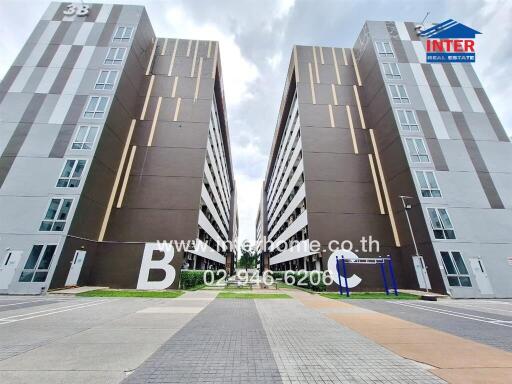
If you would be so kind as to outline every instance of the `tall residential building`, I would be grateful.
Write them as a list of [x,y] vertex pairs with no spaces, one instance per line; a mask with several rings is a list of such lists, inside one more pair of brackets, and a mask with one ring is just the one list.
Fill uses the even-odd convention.
[[[232,268],[235,255],[223,241],[236,240],[238,220],[218,42],[156,37],[144,7],[128,5],[51,3],[3,80],[0,91],[0,293],[38,293],[47,289],[73,285],[93,285],[130,288],[156,286],[163,280],[161,288],[176,287],[180,269]],[[159,241],[193,241],[197,244],[173,253],[164,252],[164,262],[155,243]]]
[[[471,64],[427,64],[423,40],[418,37],[418,27],[415,23],[367,21],[353,48],[295,46],[291,58],[264,186],[257,230],[274,243],[263,254],[263,264],[267,263],[272,270],[302,269],[326,270],[329,251],[323,251],[331,240],[352,242],[358,257],[392,256],[400,288],[430,288],[438,292],[447,292],[455,297],[512,297],[512,156],[512,146]],[[349,264],[348,275],[357,274],[362,280],[357,288],[382,289],[380,270],[371,265]],[[380,249],[363,252],[360,247],[360,238],[371,236],[380,242]],[[400,195],[404,196],[417,246],[416,252]],[[314,239],[321,244],[320,252],[313,252],[309,245]],[[306,246],[293,246],[292,239]],[[277,249],[279,242],[291,245]]]

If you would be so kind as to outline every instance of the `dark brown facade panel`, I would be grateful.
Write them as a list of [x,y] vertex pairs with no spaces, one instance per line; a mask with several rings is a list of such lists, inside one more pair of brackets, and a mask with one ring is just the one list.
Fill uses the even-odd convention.
[[325,153],[312,153],[304,152],[303,156],[304,166],[304,174],[306,181],[310,180],[315,181],[342,181],[365,182],[373,182],[370,171],[370,166],[364,155]]
[[359,95],[361,103],[365,106],[371,103],[379,92],[382,92],[383,87],[385,91],[385,86],[382,74],[378,62],[371,70],[367,71],[367,75],[365,80],[362,81],[364,85],[359,91]]
[[385,86],[382,86],[375,94],[373,98],[370,100],[365,97],[364,102],[366,105],[365,110],[366,114],[365,115],[367,126],[370,128],[375,128],[377,131],[379,128],[380,121],[391,109],[389,102],[387,91]]
[[127,127],[123,137],[121,138],[112,132],[108,124],[105,124],[101,131],[101,135],[98,141],[97,148],[95,152],[94,159],[98,159],[102,164],[113,172],[117,170],[120,161],[121,155],[126,139],[129,127]]
[[[379,68],[379,62],[377,59],[376,53],[373,47],[373,42],[370,42],[364,46],[364,51],[357,54],[359,58],[358,67],[363,86],[366,88],[372,85],[372,82],[369,77],[375,70]],[[359,51],[358,44],[357,41],[354,47],[355,52]]]
[[114,208],[111,214],[106,236],[104,240],[113,240],[123,242],[153,242],[167,240],[193,240],[197,238],[198,234],[198,209],[188,210],[137,209]]
[[[104,215],[106,210],[104,205],[92,200],[87,195],[82,195],[80,198],[75,200],[74,204],[78,204],[76,210],[76,211],[70,226],[69,235],[88,239],[96,241],[98,237]],[[108,193],[111,189],[111,183],[100,185],[98,182],[96,185],[101,189],[96,193]],[[100,178],[98,175],[98,181]]]
[[158,147],[139,147],[138,146],[130,176],[149,175],[161,176],[192,177],[202,177],[204,169],[205,149],[174,148]]
[[[313,127],[301,128],[301,133],[302,147],[305,152],[319,153],[323,152],[328,153],[337,153],[354,154],[354,148],[350,130],[347,128]],[[355,138],[362,161],[368,161],[367,154],[372,152],[371,145],[367,139],[366,131],[358,129],[354,131]]]
[[370,236],[379,242],[381,247],[394,247],[394,240],[390,229],[388,216],[379,214],[367,214],[359,213],[355,214],[339,213],[308,213],[308,221],[309,235],[310,239],[318,241],[323,245],[327,246],[331,240],[341,241],[348,240],[352,241],[355,245],[359,245],[362,236],[366,237]]
[[[87,177],[87,182],[84,184],[81,196],[84,196],[101,206],[106,207],[109,199],[117,169],[115,170],[110,168],[103,163],[99,158],[95,157],[90,164],[88,164],[89,169],[88,173],[91,177]],[[118,153],[119,151],[113,149],[114,152]]]
[[127,111],[116,96],[112,98],[111,104],[107,118],[106,123],[109,127],[112,132],[124,143],[124,138],[125,138],[132,121],[132,119],[136,117],[132,112]]
[[306,185],[309,203],[307,207],[308,214],[313,213],[359,214],[380,214],[380,212],[373,182],[367,183],[320,181],[309,181]]
[[[132,289],[136,288],[145,245],[144,243],[119,244],[105,243],[98,244],[98,253],[101,257],[97,256],[90,274],[90,281],[89,285],[104,286],[108,286],[112,288],[125,288]],[[183,254],[175,251],[175,255],[171,263],[175,270],[179,271],[183,263]],[[162,279],[161,271],[156,270],[150,273],[150,280],[158,281]],[[168,288],[174,289],[178,289],[179,278]],[[157,259],[162,258],[162,255],[158,255],[159,252],[154,252],[153,259]]]
[[79,286],[89,285],[89,278],[94,260],[97,247],[97,243],[95,241],[79,238],[71,237],[67,237],[65,241],[59,258],[59,262],[57,265],[51,281],[50,289],[59,288],[64,287],[74,255],[76,250],[81,250],[86,252],[86,256],[83,264],[78,282]]
[[139,177],[130,179],[123,202],[123,209],[146,209],[169,210],[197,210],[199,206],[201,196],[202,178],[178,177],[141,176]]
[[[207,123],[172,122],[158,122],[155,127],[152,146],[157,147],[180,148],[186,148],[195,149],[206,148],[208,129],[209,127]],[[132,141],[132,144],[144,146],[148,144],[147,143],[151,129],[152,122],[144,121],[137,124]]]
[[378,145],[379,154],[381,161],[384,175],[386,180],[390,180],[400,173],[409,168],[408,162],[404,147],[405,144],[402,138],[398,137],[385,148],[380,148]]
[[[400,136],[395,119],[395,117],[392,109],[389,109],[387,113],[383,115],[381,119],[372,126],[377,144],[380,151],[383,151],[390,145],[395,141],[400,139]],[[369,131],[365,130],[367,137],[368,141]]]

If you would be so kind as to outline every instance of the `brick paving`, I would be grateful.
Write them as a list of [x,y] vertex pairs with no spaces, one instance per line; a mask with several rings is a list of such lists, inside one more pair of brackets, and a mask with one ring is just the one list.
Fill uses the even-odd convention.
[[267,337],[253,300],[229,300],[217,299],[210,304],[170,339],[133,373],[124,380],[124,384],[143,383],[238,383],[282,383]]
[[299,383],[413,383],[431,384],[444,382],[432,374],[423,366],[400,357],[353,331],[325,317],[317,311],[305,307],[295,301],[286,300],[278,302],[258,301],[256,305],[265,330],[284,384]]
[[444,382],[429,372],[425,366],[402,358],[351,330],[338,324],[315,310],[306,307],[297,300],[235,300],[217,299],[211,303],[170,339],[133,373],[124,380],[124,384],[143,383],[279,383],[287,384],[318,383],[406,383],[435,384]]

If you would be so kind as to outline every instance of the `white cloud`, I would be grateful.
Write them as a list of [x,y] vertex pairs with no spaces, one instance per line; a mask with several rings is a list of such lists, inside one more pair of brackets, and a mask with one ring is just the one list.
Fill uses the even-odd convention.
[[281,51],[277,51],[273,56],[269,57],[266,58],[267,63],[269,64],[272,69],[272,70],[276,70],[282,61],[282,58],[283,56]]
[[211,23],[196,24],[191,16],[180,6],[173,6],[166,11],[165,18],[167,22],[165,25],[158,29],[158,34],[164,36],[177,36],[189,39],[209,39],[219,41],[220,52],[224,86],[228,107],[237,105],[244,101],[253,97],[249,85],[259,77],[259,71],[256,65],[243,56],[239,46],[235,41],[235,36],[231,33],[221,30],[218,26]]
[[276,14],[277,18],[281,18],[287,15],[293,7],[295,4],[295,0],[280,0],[278,2]]

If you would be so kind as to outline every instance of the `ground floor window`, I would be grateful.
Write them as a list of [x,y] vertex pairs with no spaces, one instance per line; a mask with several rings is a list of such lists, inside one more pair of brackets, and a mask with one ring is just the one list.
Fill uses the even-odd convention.
[[45,282],[47,277],[49,268],[57,247],[57,245],[34,245],[26,262],[23,270],[20,276],[19,282]]
[[472,286],[468,271],[466,267],[462,256],[460,252],[452,251],[441,251],[441,255],[446,272],[448,280],[450,286],[455,286],[470,287]]

